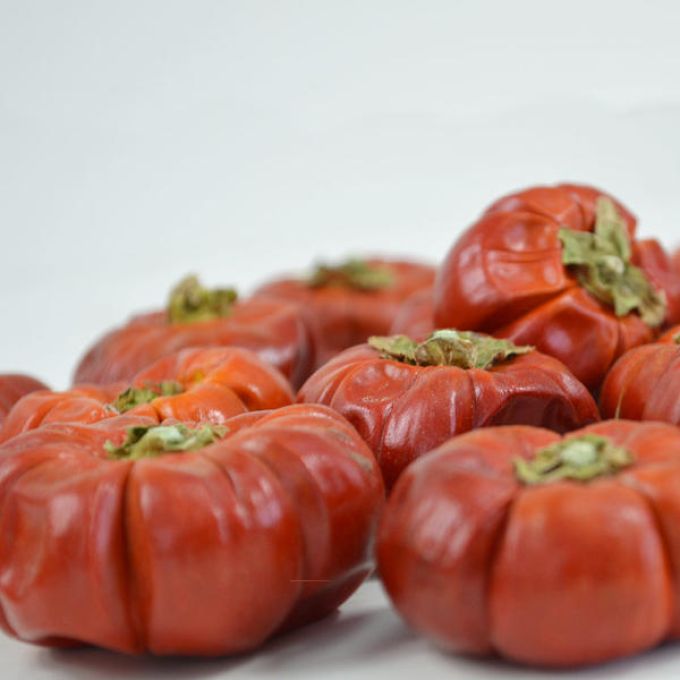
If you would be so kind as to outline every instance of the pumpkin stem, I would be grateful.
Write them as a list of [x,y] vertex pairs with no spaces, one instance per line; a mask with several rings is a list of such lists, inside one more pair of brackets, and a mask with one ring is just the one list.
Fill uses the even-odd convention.
[[113,408],[120,413],[124,413],[140,405],[149,403],[161,396],[173,396],[182,393],[184,389],[181,384],[175,381],[163,381],[157,384],[149,384],[143,387],[131,387],[120,393],[112,404]]
[[175,425],[139,426],[128,428],[125,441],[118,447],[111,441],[105,442],[104,447],[110,459],[125,459],[136,460],[149,457],[154,457],[168,453],[194,451],[205,447],[215,442],[226,434],[226,428],[207,425],[196,429],[192,429],[180,424]]
[[518,346],[510,341],[468,331],[459,331],[450,329],[436,330],[425,341],[418,343],[405,335],[385,336],[371,336],[367,343],[380,352],[382,357],[417,366],[454,366],[465,369],[487,369],[496,364],[515,356],[530,353],[534,348],[530,346]]
[[664,292],[654,287],[643,270],[631,264],[632,251],[625,221],[611,200],[604,196],[597,199],[595,228],[593,233],[562,228],[558,231],[563,247],[562,261],[565,265],[573,268],[581,285],[594,297],[614,308],[615,314],[620,317],[636,311],[649,327],[659,327],[666,317],[666,300]]
[[307,286],[314,288],[327,287],[332,286],[349,288],[362,291],[375,291],[390,287],[394,282],[394,275],[387,267],[370,264],[363,260],[357,259],[350,259],[341,264],[332,266],[321,262],[307,279]]
[[567,479],[584,482],[615,473],[633,463],[635,458],[627,449],[616,446],[608,438],[592,434],[564,440],[538,451],[531,460],[519,459],[514,460],[516,477],[524,484],[532,485]]
[[191,275],[185,278],[177,284],[170,294],[167,310],[168,319],[170,323],[182,324],[213,320],[219,318],[229,316],[237,296],[236,291],[232,288],[210,290],[202,286],[196,276]]

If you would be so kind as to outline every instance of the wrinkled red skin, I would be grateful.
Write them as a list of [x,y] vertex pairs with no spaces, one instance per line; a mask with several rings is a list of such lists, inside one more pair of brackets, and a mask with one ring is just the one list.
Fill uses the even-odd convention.
[[566,481],[528,486],[517,483],[512,462],[518,457],[529,458],[538,450],[560,439],[556,434],[539,428],[511,427],[485,429],[454,438],[407,469],[393,491],[381,521],[377,551],[380,574],[393,603],[411,627],[451,651],[484,656],[496,654],[524,664],[566,668],[602,662],[634,654],[680,635],[680,428],[666,424],[608,421],[584,429],[608,437],[633,453],[636,462],[616,474],[583,483]]
[[184,388],[180,394],[159,397],[151,402],[134,407],[129,413],[150,416],[159,421],[171,419],[221,425],[229,418],[251,410],[273,409],[291,404],[295,400],[290,385],[283,375],[272,366],[258,358],[255,353],[237,347],[215,347],[211,348],[191,348],[163,357],[137,375],[129,384],[120,382],[105,386],[91,385],[79,385],[65,392],[44,391],[31,393],[16,403],[0,429],[0,443],[26,431],[51,423],[92,423],[119,415],[112,405],[118,395],[130,387],[143,387],[156,385],[164,381],[174,381]]
[[516,357],[486,370],[442,366],[422,367],[382,358],[376,350],[366,344],[344,352],[313,374],[300,390],[298,400],[305,403],[320,403],[331,407],[347,418],[375,453],[388,489],[412,461],[438,446],[454,435],[481,427],[509,424],[539,425],[562,432],[599,420],[599,414],[592,396],[559,361],[536,352]]
[[0,448],[0,621],[5,632],[24,641],[48,646],[93,645],[131,654],[213,656],[250,651],[278,631],[328,615],[354,591],[372,569],[372,538],[385,497],[381,477],[372,453],[344,419],[324,407],[297,405],[235,417],[235,430],[216,443],[195,452],[167,454],[135,461],[106,459],[103,446],[106,441],[122,442],[126,426],[152,424],[154,419],[125,415],[90,425],[52,425],[19,435]]
[[402,334],[418,341],[423,341],[435,330],[434,321],[434,306],[433,293],[431,289],[423,289],[410,296],[399,309],[388,334]]
[[[612,363],[630,348],[652,341],[655,334],[635,312],[619,319],[610,307],[600,303],[583,289],[562,263],[562,248],[557,233],[562,225],[578,231],[593,231],[596,199],[605,194],[595,188],[572,185],[560,185],[555,187],[536,187],[506,197],[493,204],[454,244],[439,272],[435,288],[435,322],[438,328],[448,327],[485,332],[512,339],[515,343],[535,345],[540,351],[560,359],[590,389],[596,392]],[[665,291],[668,301],[667,323],[680,321],[680,279],[657,242],[633,241],[634,261],[645,270],[654,284]],[[636,220],[620,203],[614,201],[627,223],[630,235],[634,237]]]
[[311,372],[315,361],[314,347],[301,312],[295,305],[271,299],[251,298],[236,303],[230,316],[214,320],[184,324],[170,324],[164,312],[160,311],[135,316],[125,325],[109,332],[92,346],[80,362],[75,371],[74,383],[106,384],[123,380],[128,381],[138,372],[159,358],[188,347],[211,346],[236,346],[251,350],[280,370],[297,388]]
[[680,425],[680,400],[677,396],[680,392],[680,346],[674,339],[680,335],[680,326],[676,326],[663,335],[657,343],[649,344],[628,351],[615,363],[604,381],[600,397],[600,406],[603,417],[610,418],[618,417],[633,420],[656,420]]
[[378,291],[363,291],[336,285],[313,288],[300,279],[286,279],[276,280],[262,286],[256,291],[256,295],[271,296],[300,304],[304,311],[317,348],[317,367],[322,365],[343,350],[366,341],[370,335],[384,335],[388,333],[401,304],[413,292],[432,286],[435,274],[434,268],[428,265],[405,261],[396,261],[375,258],[365,260],[368,264],[386,268],[394,274],[394,284]]
[[668,305],[667,319],[672,323],[678,323],[680,319],[680,271],[671,256],[656,239],[637,240],[633,258],[634,263],[645,271],[655,286],[665,291]]
[[0,374],[0,426],[15,403],[25,395],[37,390],[49,389],[45,384],[38,380],[27,375],[19,374]]

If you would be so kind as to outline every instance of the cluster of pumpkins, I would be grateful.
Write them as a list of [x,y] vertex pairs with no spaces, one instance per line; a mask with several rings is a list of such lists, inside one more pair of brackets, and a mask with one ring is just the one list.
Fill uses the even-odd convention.
[[136,316],[96,341],[76,367],[73,389],[55,393],[28,376],[0,375],[0,628],[23,641],[55,646],[90,644],[127,653],[221,655],[253,650],[273,635],[322,618],[342,604],[375,568],[396,608],[411,627],[448,649],[468,654],[499,655],[527,664],[572,667],[629,655],[680,635],[680,326],[680,267],[656,240],[638,240],[635,217],[616,199],[592,187],[565,184],[524,190],[497,200],[460,236],[438,268],[411,261],[376,258],[320,266],[306,278],[275,279],[241,301],[233,289],[208,290],[193,276],[173,288],[166,309]]

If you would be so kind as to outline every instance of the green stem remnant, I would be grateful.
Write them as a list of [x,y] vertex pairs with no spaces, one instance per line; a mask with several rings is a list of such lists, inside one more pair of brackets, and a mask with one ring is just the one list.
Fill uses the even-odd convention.
[[625,221],[611,200],[605,197],[599,197],[596,207],[596,221],[593,233],[561,228],[558,234],[563,246],[563,264],[573,267],[580,283],[587,291],[599,300],[613,307],[616,315],[620,317],[636,311],[649,327],[658,327],[663,323],[666,313],[666,301],[664,292],[656,289],[649,280],[643,270],[631,264],[632,251]]
[[530,346],[518,346],[509,341],[472,332],[444,329],[435,331],[425,341],[418,343],[405,335],[385,336],[371,336],[368,341],[369,345],[380,352],[383,357],[418,366],[454,366],[466,369],[476,368],[487,369],[496,364],[515,356],[530,353],[534,348]]
[[180,384],[174,381],[163,381],[157,384],[150,384],[143,387],[131,387],[119,394],[111,406],[119,413],[124,413],[140,405],[149,403],[159,397],[166,396],[173,396],[181,393],[185,390]]
[[218,426],[204,426],[193,430],[181,424],[176,425],[140,426],[128,428],[125,441],[119,447],[109,440],[103,445],[111,459],[126,460],[137,460],[150,457],[154,457],[169,453],[193,451],[206,447],[223,437],[226,433],[226,429]]
[[212,320],[228,316],[231,312],[233,305],[237,298],[237,293],[233,288],[211,290],[202,286],[196,276],[187,276],[171,291],[167,311],[169,323],[184,324]]
[[592,434],[564,440],[538,451],[531,460],[515,459],[515,474],[522,483],[532,485],[567,479],[585,482],[603,476],[613,474],[634,462],[633,456],[628,450],[614,445],[608,438]]
[[351,259],[340,265],[332,266],[324,264],[319,264],[307,280],[307,286],[314,288],[333,286],[349,288],[366,292],[375,291],[390,287],[394,282],[394,275],[387,267],[370,264],[362,260]]

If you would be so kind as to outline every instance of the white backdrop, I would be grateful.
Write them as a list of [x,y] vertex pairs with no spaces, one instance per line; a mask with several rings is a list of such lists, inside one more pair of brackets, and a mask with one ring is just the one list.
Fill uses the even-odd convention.
[[455,235],[495,196],[523,185],[567,179],[596,183],[616,193],[641,217],[643,233],[658,233],[671,244],[680,224],[680,2],[586,0],[493,2],[248,1],[0,1],[0,228],[2,232],[0,370],[29,370],[58,387],[66,385],[78,354],[96,335],[134,310],[162,304],[169,287],[187,271],[199,271],[209,283],[237,284],[244,291],[261,278],[307,265],[314,257],[365,251],[394,251],[440,259]]
[[[642,234],[657,234],[670,246],[680,239],[680,3],[673,0],[372,1],[368,0],[244,1],[0,0],[0,371],[27,370],[57,387],[66,386],[78,355],[102,330],[125,319],[131,311],[163,304],[168,288],[186,272],[197,271],[211,284],[236,284],[245,292],[256,282],[282,271],[303,268],[317,257],[381,251],[439,259],[456,235],[494,197],[523,185],[568,180],[594,183],[615,193],[640,216]],[[92,662],[58,664],[50,657],[44,677],[91,677]],[[645,676],[647,665],[623,666],[625,677]],[[41,658],[23,650],[24,674]],[[676,676],[680,666],[662,655],[663,666]],[[451,675],[456,668],[429,654]]]

